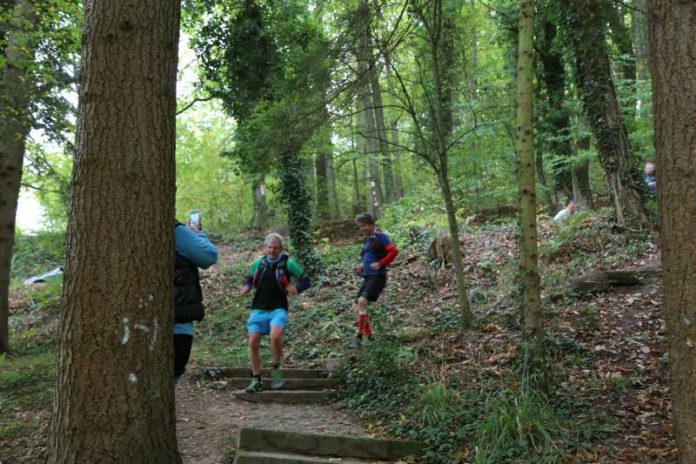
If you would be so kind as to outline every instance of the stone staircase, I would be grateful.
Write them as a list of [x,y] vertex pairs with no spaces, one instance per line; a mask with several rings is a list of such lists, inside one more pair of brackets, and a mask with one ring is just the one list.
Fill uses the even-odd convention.
[[[390,440],[330,432],[332,427],[321,427],[321,434],[313,431],[299,431],[298,426],[276,423],[272,424],[260,424],[243,427],[239,430],[235,455],[231,463],[236,464],[365,464],[377,462],[394,462],[405,458],[421,456],[424,448],[423,443],[401,440]],[[246,393],[242,390],[250,381],[248,368],[219,368],[206,371],[207,375],[215,379],[215,387],[219,389],[239,390],[234,394],[236,399],[255,403],[269,403],[269,406],[258,405],[271,408],[271,404],[286,404],[282,408],[299,407],[303,404],[321,408],[320,404],[328,404],[334,399],[338,385],[331,369],[283,369],[283,375],[287,382],[283,390],[266,390],[255,393]],[[270,369],[263,369],[262,374],[265,388],[270,386]],[[309,410],[307,414],[315,413]]]
[[286,383],[282,390],[270,390],[270,368],[262,369],[262,377],[265,390],[255,393],[247,393],[242,390],[250,383],[250,372],[248,368],[221,368],[213,370],[209,370],[208,373],[212,372],[217,380],[216,388],[220,389],[237,390],[235,397],[240,400],[258,403],[321,404],[330,402],[336,394],[337,381],[332,375],[333,370],[323,369],[282,369],[284,379],[286,379]]
[[243,428],[239,432],[236,455],[232,464],[308,464],[312,463],[327,464],[363,464],[398,460],[404,458],[421,456],[423,447],[421,443],[411,441],[378,439],[366,437],[346,436],[328,434],[306,433],[265,429]]

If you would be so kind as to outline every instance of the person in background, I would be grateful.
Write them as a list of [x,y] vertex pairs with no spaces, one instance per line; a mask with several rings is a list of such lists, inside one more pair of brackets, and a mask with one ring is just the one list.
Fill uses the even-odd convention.
[[363,335],[372,340],[372,332],[367,311],[368,302],[376,302],[387,283],[387,266],[393,262],[399,252],[396,246],[390,239],[388,235],[377,229],[373,218],[370,214],[364,213],[357,216],[355,220],[358,227],[365,236],[361,253],[363,263],[354,270],[364,278],[351,309],[356,316],[357,333],[356,338],[350,343],[349,348],[358,349],[362,347]]
[[644,167],[644,180],[646,184],[648,193],[651,195],[655,195],[657,193],[656,186],[656,168],[655,164],[651,162],[647,162]]
[[559,222],[563,221],[564,220],[570,216],[575,212],[575,203],[572,199],[568,203],[567,207],[561,210],[554,216],[553,220]]
[[[250,384],[245,388],[245,392],[250,393],[261,392],[263,388],[259,347],[262,335],[270,335],[272,355],[271,389],[281,389],[285,384],[280,367],[282,356],[282,335],[288,319],[288,294],[299,294],[311,286],[310,280],[300,265],[292,258],[283,253],[283,237],[276,233],[270,233],[264,241],[264,254],[253,262],[243,285],[240,289],[240,295],[246,295],[253,287],[255,291],[251,306],[251,312],[247,322],[249,354],[252,376]],[[290,281],[295,278],[295,285]]]
[[218,261],[218,250],[200,229],[194,225],[187,226],[177,222],[175,228],[175,265],[174,286],[175,308],[174,341],[174,385],[176,385],[184,372],[190,356],[194,334],[193,322],[202,320],[204,315],[203,298],[198,268],[207,269]]

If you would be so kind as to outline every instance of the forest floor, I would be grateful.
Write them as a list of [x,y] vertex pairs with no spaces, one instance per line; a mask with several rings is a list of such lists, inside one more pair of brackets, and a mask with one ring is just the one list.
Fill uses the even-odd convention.
[[[396,231],[402,253],[390,272],[390,282],[382,300],[374,308],[374,327],[379,338],[398,346],[389,352],[408,373],[415,390],[403,391],[404,408],[393,414],[386,410],[370,413],[368,405],[378,398],[342,399],[348,410],[314,406],[260,405],[235,401],[232,392],[214,390],[212,383],[188,374],[177,390],[177,418],[180,449],[187,463],[223,463],[233,450],[236,430],[245,422],[284,421],[310,430],[368,434],[397,434],[420,438],[426,432],[440,437],[437,427],[450,426],[441,435],[454,443],[449,463],[475,462],[491,414],[491,398],[521,390],[522,355],[518,308],[514,290],[515,226],[469,227],[461,236],[475,321],[467,331],[460,330],[452,271],[433,266],[425,255],[429,239],[415,232]],[[553,385],[545,396],[555,409],[549,449],[477,462],[675,463],[676,451],[671,431],[670,402],[661,284],[653,284],[619,287],[600,293],[568,296],[546,306],[549,384]],[[287,340],[286,363],[287,367],[317,367],[327,358],[343,357],[352,329],[350,315],[336,313],[347,306],[359,282],[350,272],[359,249],[357,231],[338,228],[317,239],[328,277],[319,279],[312,290],[290,304],[294,305]],[[660,259],[651,237],[631,237],[613,233],[606,221],[595,217],[580,217],[565,228],[542,222],[540,254],[544,289],[560,289],[569,278],[590,271],[629,268]],[[198,328],[190,371],[218,365],[244,365],[246,358],[244,327],[247,301],[235,293],[249,262],[260,252],[258,235],[221,248],[220,263],[205,274],[204,284],[209,316]],[[2,361],[17,374],[11,377],[0,374],[0,392],[10,400],[0,399],[3,413],[0,423],[0,463],[34,463],[43,453],[52,385],[52,353],[44,352],[35,360]],[[55,305],[36,306],[41,297],[22,288],[13,295],[15,346],[35,346],[25,340],[50,339],[55,333]],[[444,413],[425,414],[436,401],[421,394],[440,386],[452,394],[442,407],[453,408],[461,404],[470,423],[456,418],[449,426]],[[380,355],[380,340],[372,352]]]

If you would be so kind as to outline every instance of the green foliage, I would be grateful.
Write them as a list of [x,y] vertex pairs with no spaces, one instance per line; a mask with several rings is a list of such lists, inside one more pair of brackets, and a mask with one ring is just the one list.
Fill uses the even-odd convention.
[[535,462],[554,463],[561,463],[565,452],[559,449],[557,444],[566,434],[563,421],[545,396],[539,392],[531,389],[524,389],[520,392],[505,390],[487,401],[485,409],[485,419],[481,422],[476,434],[474,446],[477,451],[473,463],[492,463],[534,458]]
[[19,280],[23,280],[33,275],[44,273],[59,266],[63,266],[65,261],[65,248],[64,244],[65,238],[64,232],[43,231],[33,235],[28,235],[21,233],[16,234],[11,267],[11,278]]
[[180,221],[185,222],[191,209],[200,209],[204,229],[217,233],[236,231],[248,225],[252,210],[251,186],[241,177],[234,173],[232,160],[219,155],[232,144],[232,137],[234,133],[234,123],[219,112],[217,104],[207,103],[197,109],[209,115],[204,120],[198,116],[190,117],[185,114],[179,119],[177,127],[177,190],[176,195],[177,217]]
[[339,378],[343,386],[341,393],[343,403],[355,410],[362,416],[370,419],[393,420],[398,417],[404,404],[408,404],[415,393],[415,385],[407,365],[401,361],[405,358],[400,354],[404,347],[388,341],[379,341],[369,345],[364,354],[359,358],[359,362],[349,364],[341,370]]

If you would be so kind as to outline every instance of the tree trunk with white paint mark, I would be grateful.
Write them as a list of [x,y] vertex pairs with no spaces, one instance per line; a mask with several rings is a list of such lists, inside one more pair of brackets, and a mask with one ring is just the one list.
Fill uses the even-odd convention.
[[696,381],[696,246],[693,241],[696,228],[696,204],[693,199],[696,188],[696,84],[696,63],[693,58],[696,54],[696,2],[652,0],[650,4],[651,56],[653,83],[655,142],[658,166],[658,186],[665,314],[667,326],[674,434],[677,442],[679,464],[696,463],[696,395],[693,387]]
[[66,249],[66,275],[64,284],[53,415],[49,439],[49,463],[180,463],[175,434],[172,337],[173,313],[173,250],[175,163],[175,91],[180,3],[175,0],[156,0],[98,2],[86,1],[79,93],[79,124]]

